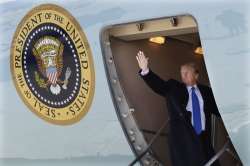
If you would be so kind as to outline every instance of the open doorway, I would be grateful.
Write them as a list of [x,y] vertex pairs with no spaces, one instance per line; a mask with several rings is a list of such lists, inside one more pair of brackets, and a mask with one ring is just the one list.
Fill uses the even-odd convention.
[[[164,98],[154,93],[143,81],[139,76],[139,70],[136,57],[138,51],[142,49],[150,60],[150,68],[165,80],[172,78],[181,81],[180,74],[180,67],[183,63],[192,61],[196,63],[200,71],[199,78],[199,83],[209,86],[210,85],[203,54],[197,25],[193,17],[189,16],[180,16],[143,21],[118,25],[111,26],[104,29],[101,35],[101,41],[103,52],[103,59],[105,64],[106,72],[113,100],[117,113],[119,119],[130,146],[133,151],[142,165],[152,165],[152,163],[160,165],[167,165],[171,166],[167,140],[168,136],[167,130],[168,126],[163,124],[167,121],[168,115]],[[215,151],[218,152],[222,149],[226,142],[229,142],[222,155],[218,155],[221,165],[234,166],[241,163],[237,154],[232,145],[222,121],[213,116],[212,121],[212,136],[211,138]],[[148,39],[154,37],[160,37],[161,43],[153,42]],[[158,132],[161,127],[162,131]]]

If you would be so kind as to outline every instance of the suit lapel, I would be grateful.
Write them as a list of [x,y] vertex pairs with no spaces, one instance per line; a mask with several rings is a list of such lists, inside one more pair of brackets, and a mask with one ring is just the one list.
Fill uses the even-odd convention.
[[188,91],[185,84],[183,83],[181,83],[180,92],[179,92],[181,95],[181,102],[182,110],[185,116],[186,121],[190,122],[188,123],[191,124],[191,112],[187,111],[186,108],[188,101],[189,96]]
[[200,91],[201,95],[203,99],[204,105],[203,106],[204,108],[203,109],[205,114],[207,114],[206,105],[207,107],[207,98],[206,93],[204,88],[201,84],[197,84],[198,87]]
[[188,102],[189,96],[189,94],[185,84],[183,83],[182,83],[184,94],[183,93],[183,98],[182,103],[184,107],[185,108]]
[[205,96],[202,86],[199,84],[197,84],[198,87],[200,91],[201,95],[204,100]]

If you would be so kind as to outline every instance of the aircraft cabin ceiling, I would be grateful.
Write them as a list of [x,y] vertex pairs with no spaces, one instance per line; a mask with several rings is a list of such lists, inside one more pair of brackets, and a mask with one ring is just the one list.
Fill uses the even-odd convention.
[[153,20],[144,21],[133,23],[117,25],[111,28],[109,34],[114,37],[127,41],[144,39],[156,36],[165,36],[180,40],[186,42],[191,43],[189,42],[195,43],[199,42],[199,38],[197,25],[192,16],[179,16],[177,17],[172,17],[163,19]]

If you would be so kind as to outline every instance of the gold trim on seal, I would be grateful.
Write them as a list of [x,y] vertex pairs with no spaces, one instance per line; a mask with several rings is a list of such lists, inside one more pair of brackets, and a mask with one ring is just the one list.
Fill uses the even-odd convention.
[[[10,65],[12,74],[12,78],[14,82],[17,91],[19,95],[31,111],[44,120],[53,124],[63,125],[67,125],[75,123],[81,120],[86,114],[89,110],[93,99],[95,88],[95,77],[93,60],[91,51],[86,37],[80,26],[73,16],[67,11],[63,8],[59,6],[52,4],[44,4],[34,8],[26,14],[26,15],[19,24],[15,33],[12,41],[11,52],[11,58]],[[75,98],[71,103],[66,106],[61,108],[48,106],[45,102],[41,102],[32,92],[27,83],[23,71],[22,59],[23,59],[24,44],[32,30],[38,26],[46,23],[51,23],[56,25],[60,27],[66,31],[68,36],[72,39],[73,43],[75,46],[78,58],[80,62],[80,70],[81,74],[80,81],[80,88]],[[53,45],[43,49],[48,50],[53,47]],[[68,25],[72,26],[71,31],[65,27],[70,26]],[[79,36],[78,40],[75,36]]]

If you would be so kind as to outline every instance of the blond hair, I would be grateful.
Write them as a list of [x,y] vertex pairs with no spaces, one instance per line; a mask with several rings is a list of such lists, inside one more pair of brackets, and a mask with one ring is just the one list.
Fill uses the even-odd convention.
[[182,65],[181,66],[181,67],[185,67],[192,68],[195,74],[199,74],[199,70],[197,66],[194,62],[188,62]]

